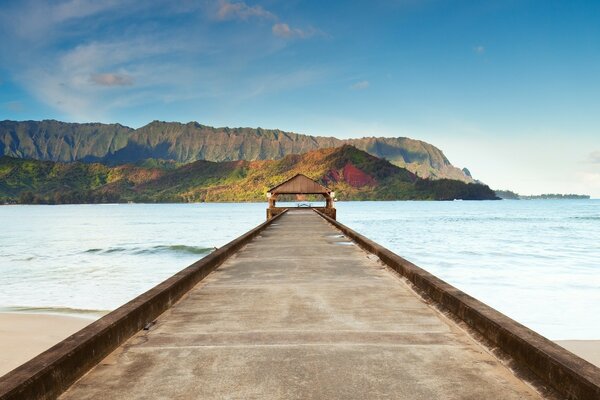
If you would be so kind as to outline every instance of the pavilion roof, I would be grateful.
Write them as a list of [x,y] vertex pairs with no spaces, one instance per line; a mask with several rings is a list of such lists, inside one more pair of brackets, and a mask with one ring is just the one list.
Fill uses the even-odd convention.
[[328,194],[333,191],[302,174],[298,174],[272,188],[268,191],[272,194]]

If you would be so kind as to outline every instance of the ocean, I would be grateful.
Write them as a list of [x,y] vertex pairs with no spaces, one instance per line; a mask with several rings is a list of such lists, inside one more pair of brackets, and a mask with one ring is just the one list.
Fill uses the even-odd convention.
[[[457,287],[550,339],[600,339],[600,200],[506,200],[502,201],[408,202],[337,202],[338,220]],[[0,311],[34,312],[68,314],[96,318],[121,305],[219,247],[264,221],[266,203],[130,204],[108,205],[0,206]]]

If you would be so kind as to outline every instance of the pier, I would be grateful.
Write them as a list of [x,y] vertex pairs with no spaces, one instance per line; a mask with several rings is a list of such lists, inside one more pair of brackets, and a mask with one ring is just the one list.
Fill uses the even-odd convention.
[[94,323],[0,379],[0,399],[42,398],[79,399],[115,398],[138,399],[160,398],[245,399],[357,399],[380,398],[426,399],[536,399],[545,398],[600,399],[600,370],[546,339],[341,224],[313,209],[288,209],[274,215],[268,221]]

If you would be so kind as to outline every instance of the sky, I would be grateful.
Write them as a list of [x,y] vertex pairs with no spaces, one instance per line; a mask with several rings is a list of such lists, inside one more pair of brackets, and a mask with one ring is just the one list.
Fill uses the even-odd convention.
[[510,189],[522,194],[557,193],[579,193],[600,196],[600,1],[506,0],[491,1],[411,0],[331,1],[265,0],[168,1],[100,0],[12,1],[0,0],[0,120],[31,120],[54,119],[72,122],[116,122],[136,128],[155,120],[187,122],[196,121],[206,125],[274,128],[306,134],[344,138],[370,136],[403,136],[423,140],[440,148],[455,166],[469,168],[474,177],[497,189]]

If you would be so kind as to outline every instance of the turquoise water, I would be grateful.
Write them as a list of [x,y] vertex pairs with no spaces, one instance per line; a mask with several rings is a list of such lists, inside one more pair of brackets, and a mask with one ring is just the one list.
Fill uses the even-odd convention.
[[[463,202],[339,202],[337,206],[340,221],[529,327],[552,339],[600,339],[600,200],[533,201]],[[0,310],[51,312],[97,316],[119,306],[205,255],[262,222],[265,216],[265,203],[215,204],[8,206],[0,207]]]

